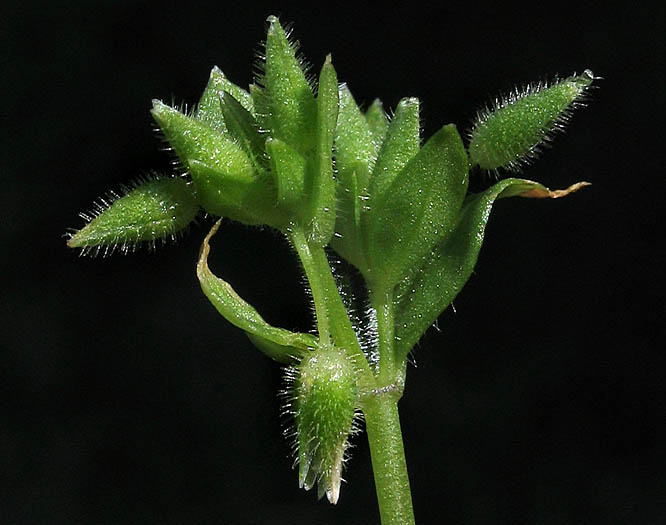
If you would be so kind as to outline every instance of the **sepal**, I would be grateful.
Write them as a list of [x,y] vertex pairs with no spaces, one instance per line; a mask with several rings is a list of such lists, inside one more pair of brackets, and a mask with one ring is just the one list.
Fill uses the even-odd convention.
[[267,170],[267,162],[264,145],[265,140],[262,136],[259,130],[259,126],[253,115],[227,91],[223,91],[218,94],[219,98],[219,102],[226,126],[229,133],[233,138],[242,148],[249,157],[256,172],[262,174]]
[[361,230],[361,218],[367,195],[367,189],[372,169],[376,160],[378,149],[369,125],[348,88],[343,85],[339,89],[340,107],[335,137],[334,152],[337,184],[336,193],[336,223],[335,230],[338,235],[331,240],[331,246],[345,259],[359,268],[365,267]]
[[306,185],[306,190],[308,198],[308,216],[304,219],[309,222],[309,241],[323,247],[328,244],[334,233],[336,214],[336,188],[332,165],[332,151],[339,109],[339,100],[337,76],[329,54],[321,70],[318,87],[318,96],[316,102],[315,153]]
[[296,46],[291,44],[277,17],[270,15],[266,42],[264,72],[263,78],[259,79],[264,89],[255,93],[265,99],[260,103],[263,107],[260,116],[264,129],[274,137],[285,142],[303,154],[309,152],[314,146],[316,111],[315,98],[300,61],[296,58]]
[[381,100],[376,98],[365,113],[365,117],[377,148],[379,148],[383,142],[385,138],[389,124],[389,120],[387,115],[383,108]]
[[274,183],[277,189],[277,201],[279,206],[295,213],[299,212],[305,195],[305,184],[307,164],[303,156],[287,144],[277,139],[270,137],[266,141],[265,147],[269,157]]
[[226,134],[217,132],[198,120],[164,104],[158,100],[154,100],[151,113],[183,165],[187,166],[188,162],[192,160],[200,161],[223,172],[249,181],[257,179],[258,175],[254,169],[250,159],[243,149],[231,138]]
[[211,214],[228,218],[249,225],[268,225],[280,230],[288,220],[288,216],[275,206],[275,190],[268,181],[250,179],[234,174],[227,173],[219,168],[197,160],[192,160],[187,163],[188,170],[196,186],[200,202],[203,208]]
[[387,128],[386,133],[379,152],[370,183],[369,195],[370,216],[372,213],[373,204],[380,201],[383,195],[401,171],[414,156],[419,152],[420,140],[419,99],[411,97],[400,100],[394,114],[393,118]]
[[251,96],[247,91],[229,81],[223,73],[218,67],[214,67],[210,74],[208,83],[201,97],[196,109],[195,114],[196,118],[210,126],[217,131],[223,133],[226,131],[226,127],[220,105],[219,92],[228,92],[249,112],[254,116],[254,104]]

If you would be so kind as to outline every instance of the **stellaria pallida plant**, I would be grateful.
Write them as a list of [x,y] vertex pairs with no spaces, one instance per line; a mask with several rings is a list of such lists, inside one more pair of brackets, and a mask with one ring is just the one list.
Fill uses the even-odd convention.
[[[264,225],[287,238],[301,262],[314,305],[316,326],[312,333],[296,333],[270,324],[225,281],[212,273],[207,263],[212,237],[220,225],[218,219],[204,240],[196,270],[203,292],[223,317],[246,333],[253,344],[272,359],[285,365],[287,381],[286,409],[293,420],[293,443],[298,466],[298,484],[307,490],[316,487],[332,504],[338,501],[349,436],[358,431],[363,419],[370,449],[382,525],[415,523],[397,405],[404,390],[407,358],[415,344],[460,291],[475,265],[492,207],[497,199],[510,197],[561,198],[588,184],[580,181],[563,190],[551,190],[536,181],[505,177],[478,194],[468,192],[469,169],[517,172],[565,123],[574,107],[580,105],[595,78],[590,71],[516,91],[480,112],[465,142],[454,124],[445,125],[423,144],[420,134],[418,98],[403,98],[390,119],[377,99],[363,112],[345,84],[340,84],[330,56],[326,58],[316,83],[310,79],[295,47],[276,17],[269,17],[262,71],[247,91],[233,83],[214,67],[202,96],[192,111],[185,113],[156,99],[151,113],[184,170],[180,175],[150,175],[95,205],[84,227],[69,234],[68,245],[85,253],[128,252],[141,243],[151,244],[178,236],[201,212],[250,225]],[[331,258],[342,257],[366,285],[361,298],[340,290],[340,274],[331,270]],[[361,302],[363,316],[350,315]]]

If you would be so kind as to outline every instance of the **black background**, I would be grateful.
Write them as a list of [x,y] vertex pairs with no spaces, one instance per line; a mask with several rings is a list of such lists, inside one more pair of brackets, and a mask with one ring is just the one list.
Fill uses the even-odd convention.
[[[63,232],[83,224],[75,213],[89,208],[95,198],[153,169],[170,171],[169,156],[160,150],[149,112],[151,98],[195,104],[215,63],[237,84],[247,85],[269,13],[294,24],[295,34],[316,72],[330,51],[339,76],[361,102],[379,96],[390,109],[405,95],[421,97],[425,137],[450,121],[465,129],[480,106],[515,85],[590,68],[603,78],[588,107],[575,113],[568,131],[522,175],[556,188],[587,179],[593,186],[561,201],[505,200],[495,206],[476,271],[460,296],[416,349],[401,410],[417,523],[662,523],[666,521],[664,430],[664,260],[659,250],[663,242],[664,9],[567,7],[555,2],[549,9],[467,6],[383,8],[317,3],[308,8],[240,3],[106,2],[43,6],[24,2],[2,10],[0,32],[3,42],[1,207],[2,263],[0,399],[0,523],[133,523],[362,524],[378,522],[368,447],[359,435],[337,508],[298,489],[279,411],[280,368],[253,348],[243,334],[221,319],[199,290],[194,269],[200,243],[211,222],[206,218],[178,245],[125,257],[81,258],[65,247]],[[273,324],[309,331],[312,317],[296,262],[285,242],[272,232],[226,223],[215,240],[211,265]],[[472,178],[477,189],[491,182],[478,172]]]

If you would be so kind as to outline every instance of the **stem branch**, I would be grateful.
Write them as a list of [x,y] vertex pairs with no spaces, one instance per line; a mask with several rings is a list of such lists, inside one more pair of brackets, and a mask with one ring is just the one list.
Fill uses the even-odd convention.
[[355,367],[361,372],[364,386],[372,380],[372,374],[366,359],[360,347],[359,342],[341,298],[324,249],[319,246],[308,243],[306,234],[299,228],[294,226],[289,233],[289,237],[299,256],[311,288],[317,319],[317,323],[320,341],[325,342],[332,340],[335,345],[346,350],[354,359]]

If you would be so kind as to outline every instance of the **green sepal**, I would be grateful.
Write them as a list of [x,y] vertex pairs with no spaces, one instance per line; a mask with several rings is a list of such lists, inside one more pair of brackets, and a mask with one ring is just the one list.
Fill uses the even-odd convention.
[[228,92],[248,111],[254,115],[254,106],[252,98],[247,91],[229,81],[223,73],[218,67],[214,67],[211,72],[208,83],[201,97],[196,109],[195,114],[196,118],[210,126],[217,131],[222,133],[226,131],[226,127],[220,105],[219,96],[219,92]]
[[332,151],[338,115],[339,103],[338,77],[328,55],[319,76],[318,95],[316,102],[315,155],[308,174],[306,185],[309,209],[306,218],[309,224],[309,241],[316,245],[325,246],[334,234],[336,214],[336,187],[332,165]]
[[374,204],[368,213],[367,230],[367,248],[369,271],[366,277],[371,288],[378,292],[388,292],[414,268],[418,268],[434,246],[452,230],[467,189],[468,181],[468,159],[461,139],[454,125],[447,125],[438,131],[407,164]]
[[335,164],[337,175],[336,201],[337,205],[335,230],[338,235],[331,240],[331,246],[345,259],[359,268],[365,267],[360,221],[371,170],[376,160],[378,147],[374,140],[369,124],[357,105],[347,86],[342,86],[339,91],[340,101],[334,148]]
[[224,91],[219,94],[219,101],[227,129],[229,133],[243,149],[250,159],[256,171],[259,172],[265,171],[267,167],[267,161],[264,146],[265,139],[260,135],[258,123],[250,112],[246,109],[228,92]]
[[199,209],[199,204],[191,184],[181,178],[157,178],[146,180],[127,190],[124,196],[115,198],[107,207],[105,201],[98,205],[87,225],[72,235],[66,244],[72,248],[82,248],[86,251],[91,248],[105,246],[115,250],[116,245],[126,250],[143,241],[152,241],[173,237],[187,227],[195,218]]
[[255,345],[272,359],[284,363],[293,363],[299,360],[317,346],[317,339],[310,334],[296,333],[268,324],[253,307],[242,299],[227,282],[214,275],[209,269],[207,260],[210,250],[210,239],[218,229],[221,221],[218,221],[209,232],[202,245],[201,252],[197,266],[197,273],[203,292],[220,314],[232,324],[245,331]]
[[386,113],[383,108],[381,100],[376,98],[366,112],[365,117],[377,148],[378,150],[385,138],[389,124],[389,120]]
[[265,147],[270,159],[271,171],[277,191],[277,199],[278,205],[294,212],[300,211],[296,208],[301,204],[305,194],[306,162],[305,158],[287,144],[277,139],[269,137],[266,141]]
[[276,200],[275,191],[270,182],[265,180],[254,180],[221,170],[202,161],[190,160],[187,165],[191,176],[197,189],[197,193],[202,207],[211,214],[226,217],[250,225],[268,225],[281,230],[288,221],[288,215],[275,205]]
[[367,187],[370,173],[376,161],[378,148],[374,141],[370,127],[348,88],[344,85],[339,88],[339,110],[335,138],[335,159],[338,179],[343,190],[350,188],[346,182],[352,178],[357,178],[357,187],[364,191]]
[[373,212],[373,203],[381,200],[383,194],[410,160],[419,152],[420,140],[419,99],[411,97],[400,100],[390,123],[378,154],[377,159],[371,179],[368,193],[369,193],[370,216]]
[[395,328],[396,342],[395,349],[398,359],[404,358],[426,331],[455,298],[469,278],[474,268],[483,241],[485,229],[495,199],[515,196],[539,198],[557,198],[562,197],[587,185],[587,183],[578,183],[564,190],[551,190],[536,182],[520,179],[511,178],[500,181],[482,193],[467,196],[461,209],[454,230],[434,249],[421,267],[412,271],[410,278],[401,283],[395,291]]
[[269,112],[265,91],[262,87],[255,83],[249,85],[249,92],[253,103],[254,113],[261,129],[262,133],[268,133],[267,123],[265,122]]
[[309,491],[317,482],[320,499],[325,493],[332,504],[338,503],[342,469],[345,451],[348,447],[348,437],[353,430],[354,415],[358,398],[354,366],[350,357],[341,349],[331,346],[323,346],[306,355],[296,369],[294,402],[298,441],[299,477],[299,486]]
[[250,158],[236,142],[226,135],[215,131],[200,121],[164,104],[160,101],[154,99],[151,113],[168,141],[185,167],[192,160],[200,161],[223,172],[248,181],[256,180],[258,176],[254,169]]
[[265,108],[261,115],[263,127],[270,132],[272,136],[285,142],[303,154],[309,152],[314,146],[316,111],[315,99],[302,67],[296,56],[295,48],[289,41],[277,18],[270,15],[265,52],[266,56],[263,83],[263,92]]

